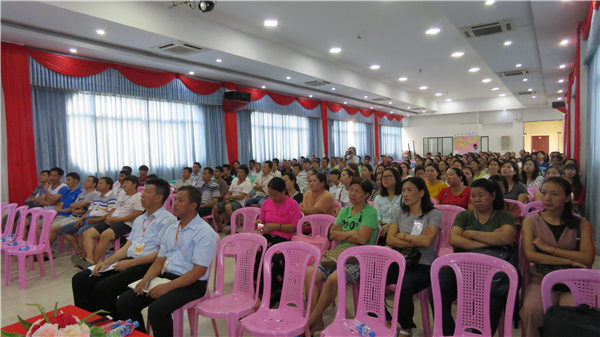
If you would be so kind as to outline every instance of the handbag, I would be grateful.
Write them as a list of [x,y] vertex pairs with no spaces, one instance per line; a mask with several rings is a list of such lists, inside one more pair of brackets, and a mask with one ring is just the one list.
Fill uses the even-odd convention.
[[559,337],[567,336],[590,337],[594,337],[598,336],[600,329],[600,310],[585,304],[582,304],[576,307],[562,306],[551,306],[546,312],[544,316],[544,324],[541,330],[543,337]]
[[[324,267],[336,267],[339,256],[342,252],[349,248],[356,246],[356,244],[347,244],[342,246],[337,246],[336,248],[325,251],[321,260],[321,265]],[[349,257],[346,263],[353,264],[359,261],[354,257]]]
[[421,256],[421,253],[418,247],[407,247],[403,248],[392,248],[403,255],[405,259],[405,268],[406,270],[411,269],[417,266]]

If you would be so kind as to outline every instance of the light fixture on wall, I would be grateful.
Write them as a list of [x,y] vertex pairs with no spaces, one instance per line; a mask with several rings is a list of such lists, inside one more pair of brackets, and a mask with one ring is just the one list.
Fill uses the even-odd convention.
[[190,1],[172,1],[170,6],[168,7],[170,8],[175,7],[181,5],[187,5],[191,8],[194,9],[197,7],[200,11],[204,13],[212,11],[214,9],[216,1],[196,1],[192,0]]

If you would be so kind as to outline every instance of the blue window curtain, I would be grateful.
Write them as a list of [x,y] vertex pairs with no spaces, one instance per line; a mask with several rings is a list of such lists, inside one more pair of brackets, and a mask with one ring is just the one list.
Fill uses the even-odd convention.
[[382,125],[379,130],[380,140],[380,155],[392,156],[394,158],[402,158],[402,128],[398,127]]
[[238,146],[238,160],[242,163],[248,164],[249,160],[254,159],[253,153],[252,138],[252,129],[251,118],[252,110],[242,110],[237,113]]
[[299,158],[301,156],[306,156],[309,152],[310,135],[309,128],[309,118],[299,116],[278,114],[267,112],[253,111],[251,114],[252,138],[252,147],[254,159],[260,162],[274,158],[285,159]]
[[370,141],[373,137],[372,125],[350,121],[345,121],[333,120],[331,123],[331,130],[330,137],[332,146],[330,149],[330,155],[338,157],[343,157],[349,146],[353,146],[356,147],[357,155],[361,156],[370,155],[372,158],[374,153],[372,146],[373,142]]
[[[596,174],[600,171],[600,135],[598,130],[600,130],[600,57],[598,53],[598,48],[596,42],[596,51],[591,58],[588,64],[588,108],[586,112],[587,124],[586,165],[585,169],[586,173],[586,204],[585,206],[586,216],[592,224],[596,224],[595,236],[596,254],[600,254],[600,232],[597,227],[600,222],[600,210],[597,196],[600,195],[600,175]],[[595,41],[591,39],[587,41]]]

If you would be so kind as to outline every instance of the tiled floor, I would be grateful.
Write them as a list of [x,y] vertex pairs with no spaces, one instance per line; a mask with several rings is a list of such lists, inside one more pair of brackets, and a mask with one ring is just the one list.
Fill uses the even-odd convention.
[[[38,303],[48,310],[52,310],[56,301],[61,306],[73,304],[71,285],[71,277],[79,271],[70,261],[70,256],[67,252],[56,255],[55,260],[57,279],[53,279],[50,273],[49,263],[46,261],[46,269],[47,273],[45,277],[40,277],[39,270],[36,263],[36,270],[27,270],[27,288],[23,292],[19,287],[17,264],[13,263],[11,282],[7,287],[4,283],[4,266],[2,263],[1,296],[1,325],[5,326],[17,322],[17,314],[23,317],[30,317],[38,314],[37,308],[25,305],[31,303]],[[209,319],[199,317],[199,336],[215,336]],[[232,272],[234,268],[233,259],[227,259],[225,284],[226,290],[230,290],[233,283],[234,273]],[[416,300],[414,320],[417,326],[421,327],[421,318],[419,304]],[[336,307],[330,307],[325,314],[326,325],[334,319]],[[225,321],[217,320],[217,324],[221,335],[226,337],[227,333]],[[347,302],[347,312],[352,312],[352,303],[351,292],[349,288]],[[422,328],[413,330],[413,336],[423,336]],[[520,336],[520,330],[513,330],[513,336]],[[189,332],[189,326],[185,318],[185,332]],[[594,267],[598,269],[598,258]],[[212,278],[210,284],[212,288]]]

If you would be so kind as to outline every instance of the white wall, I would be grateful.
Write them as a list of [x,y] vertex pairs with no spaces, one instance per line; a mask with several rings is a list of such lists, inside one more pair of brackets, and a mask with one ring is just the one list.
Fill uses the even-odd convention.
[[[423,137],[451,137],[470,134],[489,137],[489,150],[495,152],[511,151],[516,152],[523,148],[523,121],[559,120],[563,118],[562,113],[549,108],[522,109],[488,112],[479,112],[452,114],[439,114],[419,116],[413,116],[403,119],[402,143],[404,148],[409,141],[412,149],[414,143],[416,153],[423,154]],[[509,149],[501,149],[501,136],[510,136],[511,142]]]

